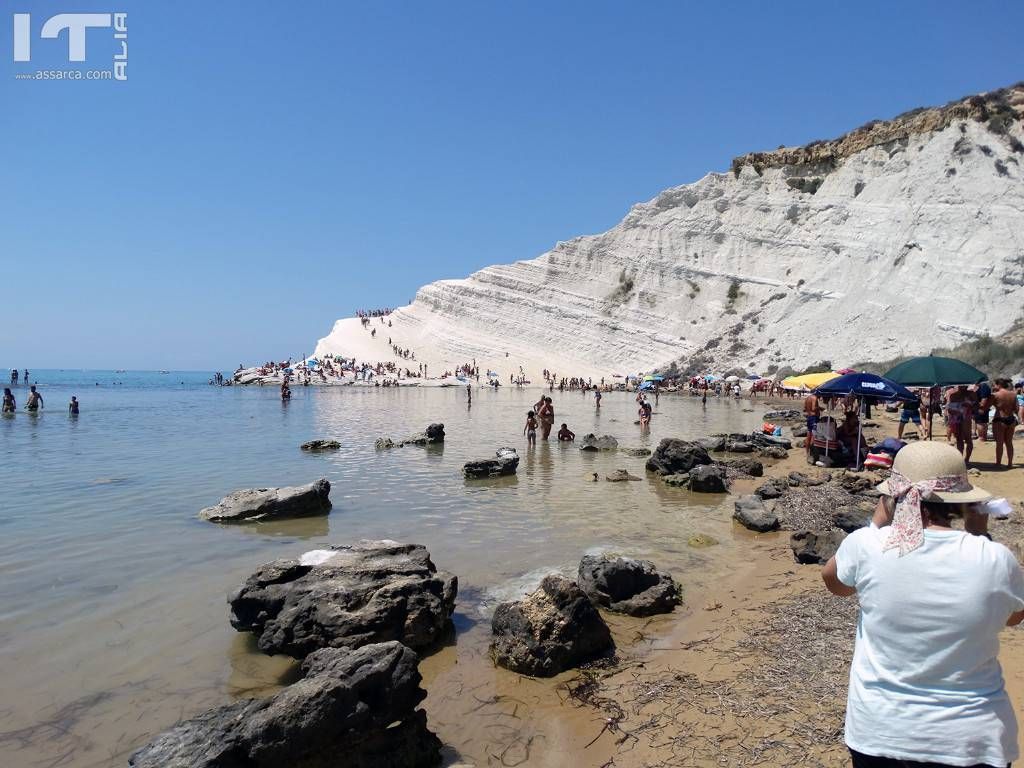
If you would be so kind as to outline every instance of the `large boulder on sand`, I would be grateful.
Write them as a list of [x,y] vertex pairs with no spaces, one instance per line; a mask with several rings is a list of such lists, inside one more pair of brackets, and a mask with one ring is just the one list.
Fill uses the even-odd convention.
[[424,546],[386,541],[363,541],[358,544],[308,552],[298,559],[278,560],[261,566],[229,599],[232,626],[237,630],[255,633],[258,647],[267,654],[286,654],[300,659],[325,646],[355,648],[368,644],[396,640],[416,650],[433,646],[448,630],[457,592],[457,578],[437,570]]
[[780,525],[779,520],[773,509],[768,507],[757,495],[744,495],[735,501],[733,518],[747,529],[759,532],[765,532],[778,529]]
[[329,499],[330,482],[322,478],[306,485],[294,487],[251,489],[235,491],[222,499],[217,505],[201,510],[198,515],[201,519],[221,523],[242,523],[302,517],[329,513],[331,506]]
[[689,472],[689,481],[688,486],[691,491],[703,493],[725,493],[727,489],[727,473],[725,467],[715,464],[708,465],[698,465]]
[[681,602],[679,589],[670,574],[658,571],[651,561],[605,555],[586,555],[581,560],[578,570],[578,583],[583,592],[595,603],[611,611],[636,616],[646,616],[670,612]]
[[415,652],[395,641],[365,646],[357,650],[325,649],[308,656],[302,666],[303,678],[269,698],[241,700],[206,712],[169,729],[130,757],[129,768],[284,768],[292,766],[307,768],[334,768],[342,763],[349,768],[376,768],[383,766],[427,768],[441,763],[441,741],[427,729],[425,713],[416,706],[425,698]]
[[611,651],[614,645],[609,629],[594,606],[577,584],[557,574],[546,576],[537,590],[518,601],[501,603],[495,610],[492,621],[491,655],[496,664],[518,673],[539,677],[549,677]]
[[665,438],[660,443],[646,463],[646,468],[661,475],[670,475],[690,472],[695,466],[712,464],[712,461],[706,449],[697,442],[688,441],[672,438]]
[[618,443],[615,437],[608,435],[604,435],[599,437],[592,433],[590,433],[582,437],[579,444],[579,450],[584,451],[611,451],[618,449]]

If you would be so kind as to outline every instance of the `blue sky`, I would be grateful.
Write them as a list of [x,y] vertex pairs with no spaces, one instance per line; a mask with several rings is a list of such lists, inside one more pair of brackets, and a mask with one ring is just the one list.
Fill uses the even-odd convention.
[[[505,2],[131,2],[15,0],[0,18],[0,133],[4,183],[0,185],[1,367],[223,368],[310,350],[336,319],[360,307],[405,304],[426,281],[467,274],[486,265],[537,256],[559,240],[608,229],[636,202],[729,165],[735,154],[838,135],[867,121],[1024,80],[1024,3],[992,2]],[[128,82],[46,82],[14,80],[14,73],[42,68],[108,68],[113,48],[111,30],[88,30],[86,63],[66,63],[67,39],[40,40],[38,30],[48,15],[69,12],[128,12]],[[13,12],[32,12],[32,62],[12,62]]]

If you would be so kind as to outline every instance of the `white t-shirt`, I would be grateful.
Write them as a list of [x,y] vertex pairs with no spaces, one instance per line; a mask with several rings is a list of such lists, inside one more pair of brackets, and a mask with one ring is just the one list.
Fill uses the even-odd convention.
[[900,558],[896,549],[881,552],[890,528],[868,527],[854,532],[845,539],[836,554],[839,580],[857,590],[861,609],[850,679],[844,738],[850,748],[868,755],[959,766],[987,765],[1002,766],[1018,758],[1017,725],[998,661],[999,635],[1011,613],[1024,609],[1024,574],[1013,555],[1003,545],[961,532],[925,529],[923,546]]

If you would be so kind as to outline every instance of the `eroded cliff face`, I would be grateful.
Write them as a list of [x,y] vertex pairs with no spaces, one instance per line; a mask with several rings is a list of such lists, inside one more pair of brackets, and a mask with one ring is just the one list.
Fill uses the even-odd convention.
[[[634,206],[619,225],[603,234],[573,239],[532,260],[489,267],[464,279],[439,281],[421,288],[412,304],[392,314],[388,334],[399,344],[417,351],[417,359],[446,367],[473,359],[503,373],[519,365],[554,368],[559,374],[607,375],[667,366],[766,369],[773,365],[892,358],[1007,330],[1024,311],[1024,84],[934,109],[919,110],[885,123],[873,123],[834,141],[737,157],[728,173],[713,173],[694,183],[666,190],[651,201]],[[340,320],[330,335],[320,341],[316,353],[367,354],[358,323]]]

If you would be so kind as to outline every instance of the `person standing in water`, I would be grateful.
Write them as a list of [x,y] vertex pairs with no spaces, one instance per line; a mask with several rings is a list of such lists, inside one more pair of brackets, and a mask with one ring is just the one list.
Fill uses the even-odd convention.
[[79,415],[79,404],[76,397],[72,395],[69,405],[68,409],[69,415],[75,416]]
[[536,445],[536,439],[537,421],[535,412],[531,410],[527,414],[527,418],[523,433],[527,436],[528,445]]
[[29,373],[28,369],[24,369],[23,374],[23,383],[27,384],[29,379]]
[[595,398],[596,410],[600,410],[601,404],[602,394],[600,389],[595,389]]
[[4,390],[2,406],[2,413],[14,413],[16,408],[16,402],[10,388],[5,388]]
[[18,382],[18,373],[17,369],[11,369],[11,375],[10,379],[12,386],[16,386]]
[[31,412],[37,411],[40,407],[44,407],[43,399],[40,393],[36,391],[36,386],[32,384],[26,403],[26,409]]
[[466,387],[468,402],[470,406],[472,402],[472,386],[469,384],[467,384]]

